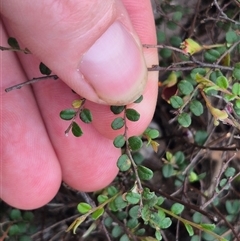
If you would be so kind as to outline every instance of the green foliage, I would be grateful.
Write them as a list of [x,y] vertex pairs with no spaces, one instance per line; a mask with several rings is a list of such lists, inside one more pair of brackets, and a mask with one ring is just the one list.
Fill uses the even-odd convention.
[[68,109],[61,111],[60,114],[61,119],[65,120],[69,120],[73,119],[76,113],[76,111],[72,109]]
[[123,118],[121,117],[116,117],[118,118],[114,119],[111,125],[112,129],[115,130],[121,129],[124,125],[124,123],[125,123]]
[[15,38],[11,37],[9,37],[8,40],[9,47],[10,46],[15,49],[20,49],[19,43],[18,42]]
[[[110,111],[115,115],[111,123],[111,128],[119,131],[113,142],[114,147],[121,148],[121,154],[118,158],[117,163],[120,173],[111,185],[93,194],[94,205],[82,201],[76,206],[80,216],[74,220],[67,231],[72,230],[75,234],[78,227],[85,221],[85,228],[91,223],[87,233],[91,233],[91,228],[99,225],[99,220],[103,219],[110,236],[118,241],[139,240],[144,241],[161,240],[176,228],[175,223],[181,223],[185,226],[187,235],[191,237],[191,241],[202,240],[234,240],[234,232],[228,228],[239,222],[240,203],[238,199],[225,199],[233,196],[232,191],[239,183],[239,170],[238,165],[230,165],[231,156],[226,166],[223,162],[221,171],[215,178],[216,184],[210,183],[209,164],[211,158],[207,157],[207,164],[203,161],[205,153],[209,153],[211,149],[224,152],[224,157],[231,155],[227,152],[227,148],[237,147],[233,152],[238,150],[239,146],[230,144],[230,139],[238,138],[240,111],[240,64],[239,59],[240,47],[239,26],[237,16],[236,0],[229,4],[232,8],[218,6],[223,12],[207,3],[200,8],[209,9],[207,13],[197,26],[196,22],[201,16],[200,11],[196,5],[196,19],[189,24],[185,25],[185,18],[192,15],[190,8],[178,3],[171,4],[167,1],[156,1],[158,14],[157,41],[161,44],[159,52],[161,69],[166,67],[164,73],[170,73],[164,82],[162,92],[172,88],[171,95],[163,99],[171,110],[161,114],[166,123],[165,116],[172,115],[172,120],[167,120],[172,124],[170,128],[165,130],[167,136],[159,137],[159,131],[147,128],[141,136],[129,136],[129,121],[137,123],[141,117],[137,110],[132,107],[144,100],[142,95],[135,101],[135,105],[124,106],[111,106]],[[92,111],[84,107],[85,99],[79,99],[72,102],[72,109],[68,108],[60,112],[60,118],[71,123],[65,133],[72,132],[74,136],[79,137],[83,135],[81,123],[91,123],[93,119]],[[30,240],[29,231],[30,224],[34,218],[33,213],[13,209],[8,213],[10,226],[7,236],[23,241]],[[197,35],[199,26],[205,27],[205,21],[210,22],[211,11],[216,11],[213,28],[218,27],[217,32],[205,34],[207,39],[211,35],[210,42]],[[142,154],[142,148],[150,145],[157,154],[148,163]],[[9,37],[8,43],[14,51],[30,52],[26,49],[21,50],[17,40]],[[212,223],[216,209],[221,210],[226,219]],[[51,75],[51,70],[41,62],[39,69],[43,75]],[[164,144],[161,148],[161,156],[158,152],[159,141],[164,140]],[[230,132],[226,135],[219,134],[224,128]],[[214,136],[214,127],[221,124],[217,129],[218,135]],[[186,32],[180,35],[176,34],[179,29]],[[197,206],[201,197],[201,207]],[[223,39],[217,38],[219,32]],[[191,38],[181,39],[185,36],[191,36]],[[147,234],[151,229],[151,237]],[[78,125],[77,118],[81,119]]]
[[51,70],[45,65],[46,64],[40,63],[39,68],[40,72],[44,75],[50,75],[51,74]]

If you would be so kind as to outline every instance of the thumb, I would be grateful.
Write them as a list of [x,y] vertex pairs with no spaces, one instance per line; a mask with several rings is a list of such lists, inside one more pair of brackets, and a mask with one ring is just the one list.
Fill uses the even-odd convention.
[[36,56],[56,74],[71,88],[80,95],[85,98],[94,102],[118,105],[126,104],[137,99],[144,89],[147,79],[147,70],[143,55],[140,41],[132,26],[128,15],[121,1],[106,0],[84,1],[71,0],[67,1],[56,1],[51,0],[33,1],[28,0],[22,1],[9,0],[1,2],[1,10],[6,26],[10,28],[14,33],[16,38]]

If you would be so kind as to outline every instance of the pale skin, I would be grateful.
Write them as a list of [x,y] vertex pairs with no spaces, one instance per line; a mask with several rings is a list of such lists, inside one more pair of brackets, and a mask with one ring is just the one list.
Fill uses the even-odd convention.
[[[73,0],[65,2],[49,0],[40,1],[19,1],[10,0],[1,2],[1,46],[7,46],[7,36],[13,36],[18,39],[22,47],[26,47],[34,54],[30,55],[1,52],[1,139],[0,194],[2,200],[15,207],[23,209],[32,209],[40,207],[49,202],[56,194],[61,184],[62,180],[75,189],[88,192],[98,190],[108,185],[118,173],[116,162],[120,154],[120,150],[115,148],[112,143],[113,138],[124,131],[112,131],[110,124],[115,116],[110,112],[109,105],[127,104],[138,111],[142,118],[136,123],[127,123],[130,135],[139,135],[145,130],[152,118],[156,103],[158,74],[153,72],[147,73],[146,68],[158,64],[157,50],[153,49],[142,49],[140,44],[156,44],[155,29],[150,0],[97,1],[79,1]],[[71,89],[88,100],[85,106],[91,110],[94,119],[91,125],[80,124],[84,132],[83,136],[79,138],[63,135],[69,123],[59,119],[59,111],[70,107],[73,100],[79,98]],[[10,86],[40,75],[38,68],[40,61],[45,63],[54,73],[59,76],[60,80],[48,80],[7,93],[3,90]],[[139,104],[129,104],[137,98],[142,92],[145,99]],[[123,31],[124,41],[119,42],[114,37],[119,31]],[[107,56],[106,64],[100,57]],[[100,47],[94,43],[100,43]]]

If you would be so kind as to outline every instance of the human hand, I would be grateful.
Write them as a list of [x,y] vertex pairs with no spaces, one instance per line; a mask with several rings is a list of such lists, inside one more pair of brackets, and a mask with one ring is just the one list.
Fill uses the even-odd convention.
[[[156,44],[155,29],[150,1],[146,0],[138,1],[134,0],[78,1],[73,0],[64,2],[46,0],[42,1],[20,1],[8,0],[1,3],[2,21],[1,25],[2,39],[1,46],[7,46],[7,36],[15,37],[23,48],[27,47],[34,55],[17,54],[2,51],[1,88],[2,103],[1,110],[1,150],[0,181],[0,197],[10,205],[23,209],[33,209],[44,205],[54,197],[58,190],[62,180],[72,187],[82,191],[93,191],[103,188],[113,180],[118,171],[116,163],[121,151],[113,147],[112,139],[122,131],[113,131],[110,124],[115,117],[110,111],[109,105],[127,104],[135,100],[143,92],[144,100],[139,104],[129,104],[141,114],[140,120],[136,123],[127,123],[129,130],[129,135],[139,135],[144,131],[151,120],[154,112],[157,95],[157,82],[158,76],[156,72],[147,72],[146,68],[158,63],[157,51],[153,49],[141,49],[141,43]],[[87,99],[86,107],[90,109],[93,115],[93,122],[89,125],[80,123],[84,133],[80,139],[72,136],[65,137],[66,122],[60,120],[59,112],[68,107],[77,96],[70,89]],[[15,84],[40,76],[38,68],[40,61],[47,65],[61,80],[46,80],[6,94],[4,89]]]

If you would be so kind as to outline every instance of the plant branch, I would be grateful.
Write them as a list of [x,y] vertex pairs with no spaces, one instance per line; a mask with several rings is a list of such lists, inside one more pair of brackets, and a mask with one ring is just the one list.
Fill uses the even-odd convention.
[[45,76],[34,78],[30,80],[24,82],[16,85],[14,85],[5,89],[5,92],[9,92],[16,89],[20,89],[24,86],[38,82],[43,80],[50,79],[54,79],[54,80],[58,79],[58,76],[56,75],[48,75],[50,76]]
[[229,18],[223,11],[220,7],[217,1],[218,0],[214,0],[214,3],[217,8],[219,11],[221,15],[220,18],[221,18],[228,21],[233,23],[237,25],[240,25],[240,22],[234,20]]

